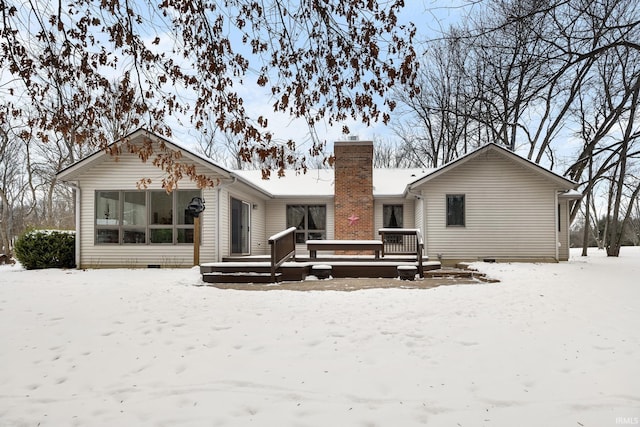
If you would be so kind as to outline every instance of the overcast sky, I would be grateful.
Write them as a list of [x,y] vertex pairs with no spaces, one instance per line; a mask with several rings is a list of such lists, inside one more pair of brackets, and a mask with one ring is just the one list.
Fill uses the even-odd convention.
[[[297,142],[300,149],[304,152],[310,145],[308,128],[303,119],[293,120],[289,115],[281,113],[274,113],[272,105],[275,101],[271,98],[268,88],[259,87],[255,82],[255,78],[249,77],[244,80],[244,85],[235,87],[244,100],[247,113],[252,117],[257,117],[261,115],[268,118],[269,124],[268,130],[273,133],[275,140],[285,141],[291,139]],[[414,0],[408,2],[400,18],[401,23],[411,21],[416,25],[418,33],[417,40],[422,40],[438,37],[450,24],[459,20],[461,16],[469,10],[464,0],[445,1]],[[337,140],[344,140],[345,136],[341,132],[343,123],[349,127],[351,135],[355,135],[364,140],[370,140],[379,137],[387,137],[392,135],[392,130],[380,122],[370,127],[358,122],[351,120],[331,127],[321,123],[317,125],[317,133],[319,138],[326,141],[330,144]],[[177,124],[173,126],[175,141],[190,145],[190,141],[195,141],[196,133],[188,123]],[[420,51],[423,47],[417,46],[415,50]]]

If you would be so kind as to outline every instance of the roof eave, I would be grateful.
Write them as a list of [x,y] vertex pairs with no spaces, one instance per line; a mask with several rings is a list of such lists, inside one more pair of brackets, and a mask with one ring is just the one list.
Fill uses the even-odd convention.
[[558,197],[559,199],[572,200],[577,200],[582,198],[583,194],[580,192],[574,189],[569,189],[571,190],[562,191],[558,193]]
[[572,189],[576,187],[577,183],[554,172],[495,143],[488,143],[438,168],[432,172],[407,185],[406,193],[410,193],[412,189],[416,188],[448,171],[450,169],[459,166],[489,150],[495,150],[510,157],[515,161],[519,162],[524,166],[543,174],[556,182],[560,185],[567,188]]
[[[171,141],[164,137],[151,132],[143,128],[139,128],[116,141],[112,142],[108,147],[143,137],[148,138],[157,143],[162,143],[168,146],[171,150],[183,152],[189,160],[215,172],[225,178],[230,178],[233,176],[230,170],[195,153]],[[78,174],[91,165],[108,155],[104,149],[100,149],[64,169],[57,173],[57,177],[60,181],[65,182],[76,180]],[[259,190],[264,193],[264,190]]]

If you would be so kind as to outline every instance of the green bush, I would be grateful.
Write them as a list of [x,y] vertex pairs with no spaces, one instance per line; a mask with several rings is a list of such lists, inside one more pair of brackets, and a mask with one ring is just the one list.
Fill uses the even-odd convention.
[[75,267],[75,233],[72,231],[54,230],[33,230],[25,233],[19,237],[15,244],[15,255],[25,269],[64,268],[71,268]]

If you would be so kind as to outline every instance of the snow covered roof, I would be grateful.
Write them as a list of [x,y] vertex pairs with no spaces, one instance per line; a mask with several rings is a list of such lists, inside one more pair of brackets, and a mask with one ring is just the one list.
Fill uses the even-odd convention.
[[[172,149],[182,151],[188,158],[225,178],[236,177],[238,181],[253,188],[268,197],[325,197],[329,198],[334,196],[334,169],[310,169],[305,173],[288,170],[283,178],[273,174],[269,180],[262,179],[262,170],[230,170],[163,137],[143,129],[138,129],[124,137],[120,141],[148,138],[156,142],[162,142]],[[466,154],[453,161],[435,169],[419,168],[377,168],[373,169],[373,197],[403,197],[412,189],[476,157],[486,150],[494,150],[513,159],[523,165],[541,173],[570,189],[576,185],[574,182],[516,154],[497,144],[490,143]],[[77,162],[58,173],[58,178],[62,181],[74,180],[91,168],[97,163],[110,156],[103,150],[99,151]],[[559,197],[578,198],[580,193],[565,192]]]
[[378,197],[385,196],[395,196],[404,195],[408,184],[425,176],[433,170],[431,169],[418,169],[416,168],[402,169],[393,168],[395,169],[374,169],[373,176],[374,196]]
[[231,172],[235,175],[274,196],[285,197],[298,197],[302,196],[323,197],[329,197],[334,195],[334,171],[331,169],[314,169],[306,171],[308,173],[297,173],[292,170],[287,170],[284,177],[279,177],[273,173],[269,179],[262,179],[262,170],[238,170]]
[[[271,176],[268,180],[263,180],[261,170],[242,170],[232,171],[233,174],[257,187],[261,188],[273,196],[282,197],[334,197],[334,169],[310,169],[306,173],[291,171],[287,171],[284,177]],[[426,175],[430,171],[427,169],[373,169],[373,197],[394,197],[403,196],[408,184]]]

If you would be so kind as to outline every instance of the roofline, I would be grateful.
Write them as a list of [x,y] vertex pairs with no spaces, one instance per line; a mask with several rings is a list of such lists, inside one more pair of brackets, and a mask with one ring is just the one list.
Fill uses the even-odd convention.
[[241,182],[271,199],[278,197],[278,196],[271,193],[258,185],[251,180],[245,178],[239,174],[234,171],[230,171],[231,176],[237,180]]
[[577,187],[577,183],[526,158],[498,144],[491,142],[471,151],[460,157],[438,168],[424,176],[408,184],[405,193],[409,193],[412,189],[425,183],[439,176],[448,170],[466,162],[478,156],[483,152],[494,149],[531,168],[546,175],[555,180],[573,188]]
[[575,189],[570,189],[572,190],[562,191],[558,193],[558,198],[560,199],[573,200],[577,200],[582,198],[583,194]]
[[[117,144],[121,144],[128,140],[132,140],[141,137],[145,137],[150,139],[155,142],[162,142],[174,151],[179,151],[186,154],[189,159],[206,167],[211,168],[220,173],[226,178],[234,178],[242,183],[251,187],[268,197],[273,198],[273,195],[253,183],[236,174],[231,170],[224,167],[186,148],[179,145],[165,137],[149,131],[144,128],[139,128],[109,144],[107,148]],[[103,156],[108,155],[104,149],[100,149],[86,157],[63,169],[55,175],[62,181],[65,182],[65,176],[70,174],[81,167],[89,161],[93,161]]]
[[[139,128],[109,144],[105,148],[124,143],[128,140],[132,140],[141,137],[145,137],[150,139],[155,142],[160,142],[169,146],[169,148],[175,151],[180,151],[187,154],[192,160],[210,167],[212,166],[227,177],[231,177],[231,172],[227,169],[173,142],[165,137],[142,128]],[[96,159],[100,157],[108,155],[104,149],[100,149],[62,170],[56,175],[63,181],[64,176],[79,168],[88,162]]]

